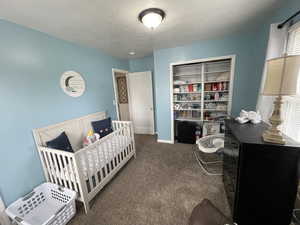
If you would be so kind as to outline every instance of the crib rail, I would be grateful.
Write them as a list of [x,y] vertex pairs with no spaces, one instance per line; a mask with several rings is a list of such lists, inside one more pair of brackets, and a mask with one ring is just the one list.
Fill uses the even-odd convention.
[[91,200],[98,192],[111,178],[135,153],[134,139],[132,126],[132,122],[117,121],[113,121],[113,126],[114,132],[109,135],[102,138],[98,141],[76,152],[75,154],[77,161],[80,161],[79,170],[84,173],[82,175],[86,181],[87,191],[88,195],[88,199]]
[[130,126],[130,127],[132,126],[132,122],[130,121],[112,121],[112,126],[114,131],[123,127]]
[[45,147],[39,147],[40,154],[42,158],[43,163],[47,181],[55,184],[60,185],[75,191],[81,196],[82,192],[79,187],[79,181],[80,183],[77,167],[76,160],[73,153],[63,151]]

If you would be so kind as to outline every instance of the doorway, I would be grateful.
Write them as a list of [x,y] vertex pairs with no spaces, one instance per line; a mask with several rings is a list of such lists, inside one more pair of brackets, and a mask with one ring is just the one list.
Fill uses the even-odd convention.
[[128,72],[126,71],[121,70],[113,69],[113,81],[114,85],[115,99],[114,103],[116,106],[116,108],[118,120],[127,121],[131,120],[130,119],[129,102],[128,82],[127,79]]
[[153,94],[152,75],[152,71],[148,71],[144,72],[129,73],[128,80],[129,87],[130,105],[131,118],[133,122],[135,133],[140,134],[149,134],[153,135],[155,133],[154,118]]
[[155,133],[154,116],[153,96],[152,71],[129,73],[126,71],[115,69],[113,69],[113,78],[115,97],[114,103],[116,107],[117,115],[119,120],[128,121],[133,121],[134,133],[139,134],[149,134],[153,135]]

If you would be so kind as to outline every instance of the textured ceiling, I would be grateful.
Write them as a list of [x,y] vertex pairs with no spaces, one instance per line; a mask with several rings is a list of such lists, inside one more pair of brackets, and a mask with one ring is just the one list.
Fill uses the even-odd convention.
[[[281,0],[176,0],[75,0],[1,0],[0,5],[0,18],[44,32],[56,37],[83,45],[99,49],[113,56],[124,58],[132,58],[128,54],[131,50],[136,52],[135,58],[149,55],[153,49],[171,47],[191,43],[195,41],[211,38],[215,38],[238,30],[244,28],[273,10],[279,7]],[[165,20],[156,30],[152,31],[143,26],[137,19],[139,12],[150,7],[157,7],[165,10],[167,15]]]

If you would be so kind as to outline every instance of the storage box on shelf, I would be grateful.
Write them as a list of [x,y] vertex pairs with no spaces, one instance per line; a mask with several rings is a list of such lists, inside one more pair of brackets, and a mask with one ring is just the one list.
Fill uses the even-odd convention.
[[229,114],[231,109],[231,95],[233,75],[233,64],[234,56],[227,57],[220,57],[219,59],[209,60],[202,60],[184,63],[172,64],[172,68],[173,96],[173,104],[174,124],[175,138],[178,132],[176,126],[179,121],[185,121],[194,122],[195,126],[199,126],[203,129],[205,123],[209,123],[208,127],[219,127],[219,129],[212,129],[222,133],[223,122],[221,118]]

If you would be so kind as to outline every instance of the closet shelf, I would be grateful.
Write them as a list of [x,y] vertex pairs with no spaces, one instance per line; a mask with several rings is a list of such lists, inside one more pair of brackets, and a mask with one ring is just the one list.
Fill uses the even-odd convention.
[[217,90],[215,91],[204,91],[205,93],[209,93],[222,92],[229,92],[229,90]]
[[176,118],[175,120],[180,121],[187,121],[195,122],[199,122],[203,121],[199,118],[192,118],[178,117],[180,118]]
[[203,109],[203,111],[210,112],[227,112],[227,109],[222,110],[218,109]]
[[183,101],[179,100],[174,100],[174,102],[178,103],[176,102],[181,103],[201,103],[201,100],[190,100],[192,101],[186,100],[187,101],[181,100]]
[[214,83],[219,83],[226,82],[230,82],[230,80],[218,80],[213,81],[204,81],[190,82],[179,84],[173,83],[174,86],[188,85],[191,84],[201,84],[205,83],[203,84]]
[[204,74],[208,74],[217,73],[221,73],[230,72],[230,70],[222,70],[220,71],[210,71],[204,72]]
[[228,100],[204,100],[204,102],[228,102],[230,100],[226,99]]
[[195,73],[193,74],[174,74],[174,77],[183,77],[196,76],[201,76],[201,73]]
[[204,82],[200,81],[196,81],[198,82],[189,82],[181,84],[177,84],[173,83],[174,86],[186,85],[193,84],[201,84]]
[[205,81],[202,83],[217,83],[226,82],[230,82],[230,80],[215,80],[213,81]]
[[203,111],[200,109],[174,109],[174,111]]
[[174,92],[174,94],[200,94],[203,92]]

